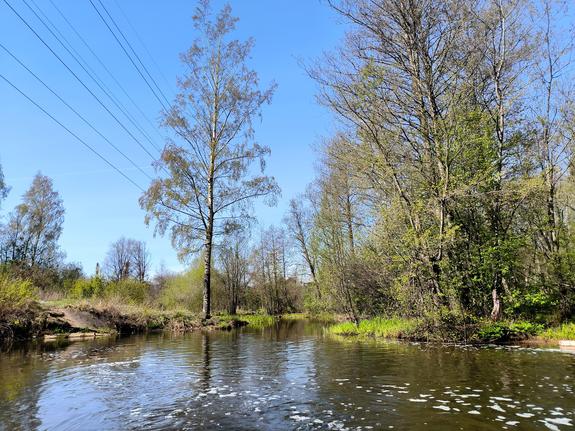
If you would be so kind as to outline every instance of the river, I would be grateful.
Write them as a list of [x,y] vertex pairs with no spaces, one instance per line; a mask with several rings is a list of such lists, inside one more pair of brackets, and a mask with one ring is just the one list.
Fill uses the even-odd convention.
[[54,345],[28,344],[0,354],[0,430],[147,430],[160,429],[305,430],[309,429],[398,430],[574,430],[575,414],[575,355],[541,349],[502,347],[443,346],[397,342],[362,342],[334,339],[323,335],[321,324],[302,321],[282,321],[273,327],[262,329],[245,328],[230,332],[191,333],[184,335],[155,334]]

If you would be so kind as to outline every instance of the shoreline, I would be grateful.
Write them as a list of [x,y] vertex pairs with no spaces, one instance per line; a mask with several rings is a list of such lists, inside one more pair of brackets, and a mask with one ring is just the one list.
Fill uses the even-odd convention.
[[86,339],[122,335],[130,335],[158,331],[167,331],[175,333],[181,333],[198,330],[229,330],[247,325],[250,319],[242,319],[238,316],[213,315],[209,320],[202,320],[199,315],[184,310],[164,310],[128,305],[110,305],[92,304],[85,302],[63,304],[46,302],[42,303],[33,302],[20,309],[11,311],[8,315],[0,316],[0,345],[16,341],[32,340],[51,341],[65,339]]
[[305,320],[325,322],[324,334],[338,338],[352,340],[394,340],[443,344],[486,345],[519,345],[523,347],[559,347],[571,350],[575,348],[575,323],[569,323],[553,328],[547,328],[528,322],[502,322],[480,321],[462,326],[444,322],[440,323],[414,319],[377,317],[362,320],[358,326],[339,315],[326,313],[316,316],[303,313],[297,313],[275,316],[255,313],[234,315],[216,314],[206,321],[197,314],[186,310],[162,310],[151,307],[100,302],[77,301],[55,302],[33,302],[17,310],[13,310],[9,316],[0,316],[0,344],[16,341],[38,340],[47,342],[65,339],[70,340],[84,340],[104,337],[166,331],[173,333],[183,333],[201,330],[229,330],[245,326],[261,328],[270,326],[279,320]]
[[357,326],[352,322],[337,323],[327,328],[326,333],[332,336],[356,340],[383,340],[387,339],[441,344],[488,345],[554,346],[575,349],[575,323],[567,323],[554,327],[548,327],[530,322],[520,321],[507,321],[493,322],[488,320],[478,321],[471,324],[463,325],[441,322],[430,322],[422,319],[388,318],[377,317],[363,320]]

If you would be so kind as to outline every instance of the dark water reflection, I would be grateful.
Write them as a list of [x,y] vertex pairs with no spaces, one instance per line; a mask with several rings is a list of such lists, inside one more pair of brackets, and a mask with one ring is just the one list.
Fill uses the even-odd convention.
[[332,429],[465,430],[537,429],[572,430],[575,420],[575,355],[533,349],[448,347],[394,343],[370,343],[344,342],[323,337],[321,325],[300,321],[286,321],[272,328],[224,333],[194,333],[179,337],[162,334],[55,346],[29,345],[0,355],[0,430],[238,429]]

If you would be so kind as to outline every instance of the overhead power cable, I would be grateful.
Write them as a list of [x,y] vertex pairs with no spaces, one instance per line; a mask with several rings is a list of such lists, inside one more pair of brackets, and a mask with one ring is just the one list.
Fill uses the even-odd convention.
[[159,86],[156,81],[150,73],[148,69],[142,61],[140,57],[134,49],[132,45],[125,35],[121,28],[118,25],[115,20],[101,0],[97,0],[109,18],[116,29],[119,33],[138,62],[144,70],[146,74],[150,79],[169,107],[170,103],[165,95]]
[[0,72],[0,78],[36,107],[53,121],[61,127],[83,145],[109,166],[111,167],[123,177],[142,192],[146,191],[126,174],[97,151],[96,149],[86,142],[61,122],[57,119],[38,103],[25,93],[2,74]]
[[[144,74],[140,69],[124,45],[120,40],[100,11],[96,6],[92,0],[88,0],[106,27],[120,46],[122,50],[136,70],[140,76],[144,81],[154,96],[158,101],[166,113],[169,112],[168,108],[164,102],[160,97],[156,91],[152,86]],[[168,101],[168,106],[170,105]]]
[[134,33],[140,44],[144,49],[149,58],[152,62],[157,71],[162,78],[167,87],[171,86],[168,81],[162,70],[154,58],[144,41],[124,10],[118,1],[114,0],[115,5],[120,11],[123,17],[128,24],[132,31]]
[[66,23],[76,36],[88,50],[96,60],[98,63],[105,71],[135,108],[137,109],[141,116],[151,127],[158,135],[162,140],[164,137],[159,131],[157,127],[143,111],[140,106],[136,103],[129,93],[117,78],[114,73],[112,73],[105,63],[77,29],[66,16],[53,0],[48,0],[60,16]]
[[103,139],[115,150],[121,155],[137,169],[149,179],[152,180],[152,177],[146,172],[119,148],[114,144],[74,108],[55,91],[27,66],[14,54],[0,42],[0,48],[6,52],[11,57],[49,91],[61,102],[86,124],[89,127]]
[[2,0],[10,9],[24,24],[42,43],[56,58],[93,97],[120,126],[152,159],[153,160],[157,160],[149,151],[116,116],[100,99],[66,63],[54,50],[38,33],[27,21],[22,15],[15,10],[8,0]]
[[29,0],[42,16],[45,22],[38,15],[27,3],[26,0],[22,0],[28,7],[50,32],[50,27],[55,31],[51,33],[66,50],[82,68],[96,84],[100,89],[112,102],[128,120],[153,147],[159,151],[158,147],[144,129],[132,115],[122,102],[117,98],[113,92],[98,75],[78,51],[74,47],[66,37],[38,5],[35,0]]

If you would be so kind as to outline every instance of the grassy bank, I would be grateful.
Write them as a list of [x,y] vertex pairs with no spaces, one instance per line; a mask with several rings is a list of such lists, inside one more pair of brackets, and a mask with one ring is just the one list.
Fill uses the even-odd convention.
[[402,339],[414,341],[484,343],[500,343],[517,342],[530,340],[535,341],[539,340],[544,341],[575,340],[575,323],[569,323],[556,327],[546,328],[542,325],[523,321],[510,321],[494,322],[487,320],[470,323],[466,323],[437,319],[412,319],[375,317],[375,318],[363,320],[357,325],[352,322],[341,322],[326,328],[326,333],[335,336],[363,338]]
[[412,337],[417,326],[417,321],[405,319],[386,319],[377,317],[369,320],[363,320],[357,325],[352,322],[341,322],[327,328],[326,331],[330,334],[344,336],[371,337],[384,338],[394,338],[399,339]]
[[558,327],[550,328],[544,330],[537,335],[543,340],[549,341],[570,340],[575,340],[575,323],[567,323]]
[[81,333],[106,334],[130,334],[161,330],[178,333],[196,330],[226,330],[249,324],[249,320],[255,322],[257,318],[264,321],[265,317],[254,316],[250,319],[244,319],[238,316],[216,315],[206,321],[198,314],[182,309],[165,310],[142,304],[130,304],[107,300],[79,300],[37,301],[33,300],[16,307],[12,306],[9,312],[5,309],[0,314],[0,342],[16,339],[27,339],[52,335],[64,336]]

